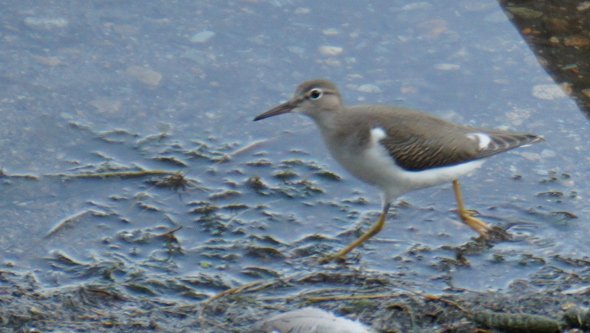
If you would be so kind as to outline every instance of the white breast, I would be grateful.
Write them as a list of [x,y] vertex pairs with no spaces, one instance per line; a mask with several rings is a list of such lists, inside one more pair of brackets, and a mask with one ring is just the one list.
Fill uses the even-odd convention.
[[449,182],[476,169],[482,165],[484,161],[479,160],[453,166],[436,168],[423,171],[408,171],[398,166],[379,141],[387,136],[382,128],[371,129],[369,149],[361,150],[357,155],[351,150],[332,142],[330,149],[334,158],[344,166],[351,174],[367,183],[379,187],[385,194],[385,200],[391,201],[405,193],[415,190]]

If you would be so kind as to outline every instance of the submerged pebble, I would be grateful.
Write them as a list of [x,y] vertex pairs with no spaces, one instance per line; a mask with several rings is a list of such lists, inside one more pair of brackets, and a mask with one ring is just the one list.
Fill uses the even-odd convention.
[[327,46],[321,46],[319,49],[320,54],[324,55],[325,56],[337,56],[343,53],[343,49],[342,47],[334,46],[329,46],[325,45]]
[[158,86],[162,78],[162,74],[158,72],[151,69],[139,66],[131,66],[126,69],[126,74],[136,79],[140,82],[149,86]]
[[30,28],[41,30],[45,30],[60,29],[67,27],[69,23],[67,19],[56,17],[57,18],[45,17],[26,17],[24,20],[25,25]]
[[356,90],[360,92],[367,93],[380,93],[383,91],[377,85],[371,84],[363,84],[359,86],[358,86]]
[[190,39],[191,42],[199,44],[208,42],[211,39],[215,36],[215,32],[207,30],[199,32],[193,35]]

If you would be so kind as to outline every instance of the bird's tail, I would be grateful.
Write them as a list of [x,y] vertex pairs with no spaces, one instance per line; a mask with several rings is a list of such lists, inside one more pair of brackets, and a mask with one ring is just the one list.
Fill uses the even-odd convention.
[[489,131],[485,133],[490,137],[490,141],[487,145],[480,153],[484,156],[489,156],[493,155],[516,148],[529,146],[536,143],[544,141],[543,136],[525,133],[514,133],[498,131]]

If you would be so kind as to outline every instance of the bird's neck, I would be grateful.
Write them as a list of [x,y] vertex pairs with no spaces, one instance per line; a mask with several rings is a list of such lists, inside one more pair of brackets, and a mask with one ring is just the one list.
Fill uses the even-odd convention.
[[322,132],[322,133],[338,131],[340,123],[340,119],[339,114],[343,111],[339,110],[326,110],[328,111],[316,112],[308,115],[317,125]]

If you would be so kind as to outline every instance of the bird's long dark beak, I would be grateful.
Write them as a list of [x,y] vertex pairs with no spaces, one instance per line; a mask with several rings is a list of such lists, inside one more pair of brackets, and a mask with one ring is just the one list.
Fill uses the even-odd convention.
[[275,116],[282,114],[291,112],[293,110],[298,106],[299,102],[298,100],[292,99],[269,110],[259,115],[254,118],[254,121],[256,121]]

